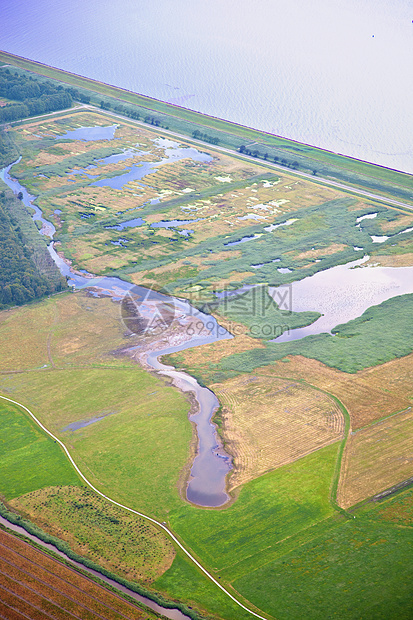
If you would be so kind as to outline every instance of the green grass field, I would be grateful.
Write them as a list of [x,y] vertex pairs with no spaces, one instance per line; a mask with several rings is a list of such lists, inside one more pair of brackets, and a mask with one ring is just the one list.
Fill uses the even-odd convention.
[[0,398],[0,425],[1,429],[0,442],[0,494],[7,500],[11,499],[32,491],[54,485],[80,485],[81,481],[68,461],[66,456],[61,448],[35,424],[21,408]]
[[170,521],[173,528],[208,565],[230,580],[243,571],[249,572],[251,565],[259,564],[271,555],[280,541],[331,516],[334,511],[330,502],[330,487],[337,455],[338,444],[334,444],[307,456],[289,465],[284,466],[245,485],[242,489],[236,502],[224,510],[201,510],[192,506],[185,505],[170,514]]
[[413,601],[411,595],[411,582],[413,575],[411,560],[413,545],[411,530],[362,521],[357,519],[325,531],[321,536],[287,554],[278,560],[260,567],[251,574],[235,581],[234,586],[253,602],[258,602],[279,620],[302,619],[316,620],[326,618],[380,620],[408,620],[413,615]]
[[[90,298],[81,293],[62,295],[31,306],[4,313],[0,331],[8,334],[7,343],[1,338],[6,372],[0,374],[0,390],[24,403],[54,432],[65,442],[82,471],[101,490],[111,497],[166,521],[196,556],[228,587],[275,618],[302,617],[304,607],[308,618],[321,618],[337,598],[342,618],[356,618],[366,613],[369,601],[373,601],[379,618],[387,604],[391,613],[407,613],[410,608],[405,596],[404,580],[409,570],[407,533],[405,551],[395,547],[395,526],[369,515],[351,522],[335,510],[331,500],[339,443],[331,445],[258,478],[242,487],[236,501],[224,510],[210,510],[188,505],[179,495],[178,482],[188,458],[192,432],[187,416],[189,403],[181,394],[126,360],[115,358],[107,352],[117,348],[125,341],[117,317],[118,307],[110,301]],[[6,424],[2,478],[9,481],[1,492],[19,506],[23,495],[49,486],[79,484],[59,447],[41,434],[22,413],[23,431],[16,433],[15,424]],[[165,595],[183,600],[215,617],[227,620],[245,620],[249,618],[178,553],[169,569],[152,584]],[[84,509],[76,531],[68,526],[74,506],[59,507],[53,499],[50,510],[61,512],[51,522],[90,542],[84,526],[96,507]],[[18,373],[9,372],[30,347],[39,348],[42,342],[47,368],[32,368],[35,358]],[[402,572],[400,598],[393,605],[394,579],[384,573],[385,560]],[[375,597],[358,588],[366,574],[366,561],[373,565],[369,584],[375,593],[380,576],[381,593]],[[68,423],[100,416],[107,416],[86,427],[73,431],[62,431]],[[324,574],[330,574],[335,585],[333,591],[319,581],[318,563],[322,559]],[[35,478],[26,476],[31,467],[26,453],[45,466],[33,468]],[[19,331],[19,316],[39,328]],[[346,607],[345,598],[347,591],[351,594],[352,610]],[[303,588],[303,603],[296,603],[298,588]],[[15,436],[17,448],[10,453],[10,439]],[[44,446],[53,452],[54,456],[44,456]],[[347,548],[350,568],[344,565]],[[365,549],[359,557],[355,551],[365,545]],[[19,341],[18,351],[13,351],[13,342]],[[128,570],[119,561],[119,572]],[[103,527],[102,540],[108,535]]]
[[[55,369],[46,371],[0,376],[0,391],[16,395],[38,416],[42,423],[64,442],[83,473],[105,494],[136,509],[164,518],[171,508],[180,504],[178,485],[180,474],[188,460],[192,431],[188,417],[189,403],[181,393],[167,386],[159,379],[136,367],[123,369],[113,368],[87,368],[64,370]],[[107,416],[86,427],[73,431],[62,431],[68,424],[81,420],[88,420],[99,416]]]
[[[326,609],[332,618],[354,619],[358,618],[391,620],[411,618],[413,611],[413,600],[411,594],[411,582],[413,575],[411,560],[413,541],[413,489],[407,489],[379,502],[369,502],[351,511],[355,519],[327,524],[317,537],[273,562],[259,568],[253,573],[236,581],[233,585],[252,601],[266,601],[268,610],[281,620],[297,618],[321,619],[326,617]],[[278,585],[273,591],[266,587],[271,579]]]

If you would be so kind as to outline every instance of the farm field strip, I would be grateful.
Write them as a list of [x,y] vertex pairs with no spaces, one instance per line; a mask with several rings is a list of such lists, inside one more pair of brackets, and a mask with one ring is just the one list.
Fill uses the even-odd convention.
[[104,606],[120,617],[129,617],[130,614],[141,613],[141,611],[122,598],[69,567],[37,548],[0,528],[0,534],[1,548],[6,548],[15,553],[20,559],[22,566],[34,567],[35,572],[39,569],[52,575],[60,580],[63,584],[67,584],[71,589],[83,594],[81,595],[95,602],[100,606]]
[[70,567],[65,565],[57,559],[34,547],[29,543],[0,528],[0,557],[3,557],[6,550],[14,554],[16,566],[30,572],[33,571],[36,576],[39,570],[43,575],[51,575],[48,579],[52,583],[57,579],[61,584],[63,594],[66,587],[72,594],[73,601],[78,597],[83,601],[87,601],[101,614],[110,613],[113,620],[124,618],[140,618],[143,614],[147,615],[154,612],[144,612],[118,594],[111,591]]
[[45,607],[50,613],[44,612],[48,617],[52,618],[56,615],[65,617],[81,619],[83,617],[76,614],[76,607],[83,608],[82,614],[86,620],[91,620],[97,617],[101,618],[103,616],[95,614],[88,609],[80,602],[74,602],[64,597],[60,596],[55,592],[48,593],[49,588],[45,588],[41,593],[31,586],[36,584],[35,580],[29,579],[27,574],[20,570],[16,570],[15,567],[3,559],[4,565],[4,570],[7,570],[7,574],[0,569],[0,587],[22,601],[33,606],[36,610],[43,611]]
[[[66,606],[70,607],[66,611],[73,611],[73,603],[89,612],[93,613],[101,617],[105,613],[105,609],[98,599],[91,596],[69,582],[44,568],[39,564],[35,562],[24,562],[22,555],[16,552],[0,542],[0,555],[3,561],[8,567],[7,572],[3,574],[30,588],[32,592],[35,592],[41,596],[45,597],[64,608]],[[81,601],[78,600],[81,592]],[[116,613],[116,616],[125,617]],[[112,608],[112,614],[116,611]]]
[[[393,360],[382,365],[366,369],[353,374],[346,373],[327,366],[321,362],[298,355],[288,357],[288,377],[298,380],[303,379],[310,384],[334,394],[344,405],[349,412],[351,419],[351,430],[355,431],[362,427],[372,424],[383,417],[387,417],[404,410],[410,405],[410,399],[413,395],[411,376],[413,372],[413,354]],[[254,372],[265,375],[286,376],[286,362],[277,361],[269,366],[259,368]]]
[[[12,618],[24,618],[30,620],[41,620],[59,618],[63,620],[75,617],[66,613],[51,604],[48,605],[50,611],[55,612],[54,617],[33,603],[29,602],[20,594],[15,593],[10,589],[0,585],[1,597],[0,604],[3,608],[5,612],[4,618],[8,620]],[[45,599],[41,602],[45,606],[49,602]],[[9,584],[13,587],[13,583]]]
[[410,409],[380,421],[350,436],[345,449],[338,494],[338,504],[347,508],[392,486],[407,479],[413,475],[413,457],[411,448],[413,437],[413,413]]

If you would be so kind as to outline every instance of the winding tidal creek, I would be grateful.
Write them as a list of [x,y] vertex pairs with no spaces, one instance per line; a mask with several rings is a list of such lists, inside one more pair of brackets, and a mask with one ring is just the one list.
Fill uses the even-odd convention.
[[144,303],[150,294],[152,304],[149,311],[157,311],[157,304],[168,304],[184,317],[189,316],[203,324],[202,334],[196,333],[187,337],[177,345],[147,352],[144,359],[147,365],[160,375],[169,377],[177,388],[184,392],[191,392],[195,400],[195,412],[190,415],[190,420],[195,424],[197,439],[197,448],[195,458],[191,468],[186,493],[187,500],[203,507],[215,507],[223,505],[230,499],[226,491],[226,477],[232,466],[232,459],[224,450],[215,426],[211,420],[220,403],[215,395],[205,387],[201,387],[195,379],[186,373],[162,364],[158,359],[163,355],[223,339],[232,337],[225,329],[218,325],[215,319],[197,310],[184,300],[151,291],[143,287],[138,287],[117,277],[95,277],[91,274],[74,272],[68,263],[56,253],[53,243],[53,237],[56,231],[53,224],[44,219],[41,210],[34,204],[35,200],[19,182],[10,176],[10,170],[19,160],[0,171],[0,177],[16,195],[21,191],[23,204],[34,211],[33,219],[41,222],[40,234],[50,238],[51,242],[48,247],[49,252],[63,276],[67,279],[68,285],[77,290],[86,289],[95,296],[109,295],[114,301],[120,301],[133,289],[134,294],[140,295]]

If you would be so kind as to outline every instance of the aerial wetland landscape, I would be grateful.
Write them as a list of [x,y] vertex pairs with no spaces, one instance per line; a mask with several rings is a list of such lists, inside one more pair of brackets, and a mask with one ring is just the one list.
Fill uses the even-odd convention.
[[51,617],[68,618],[83,605],[80,617],[236,620],[260,619],[407,619],[412,617],[413,435],[413,179],[410,175],[336,155],[151,100],[4,54],[0,56],[1,111],[20,106],[14,79],[36,91],[72,88],[69,105],[1,122],[1,201],[2,283],[0,321],[0,558],[0,617],[44,611]]

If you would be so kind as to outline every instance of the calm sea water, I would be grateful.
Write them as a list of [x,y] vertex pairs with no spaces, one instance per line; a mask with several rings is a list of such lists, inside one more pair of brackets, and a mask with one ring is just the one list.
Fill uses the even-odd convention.
[[257,0],[113,0],[35,0],[2,0],[0,9],[2,34],[0,48],[51,65],[216,116],[391,167],[413,172],[413,4],[411,0]]

